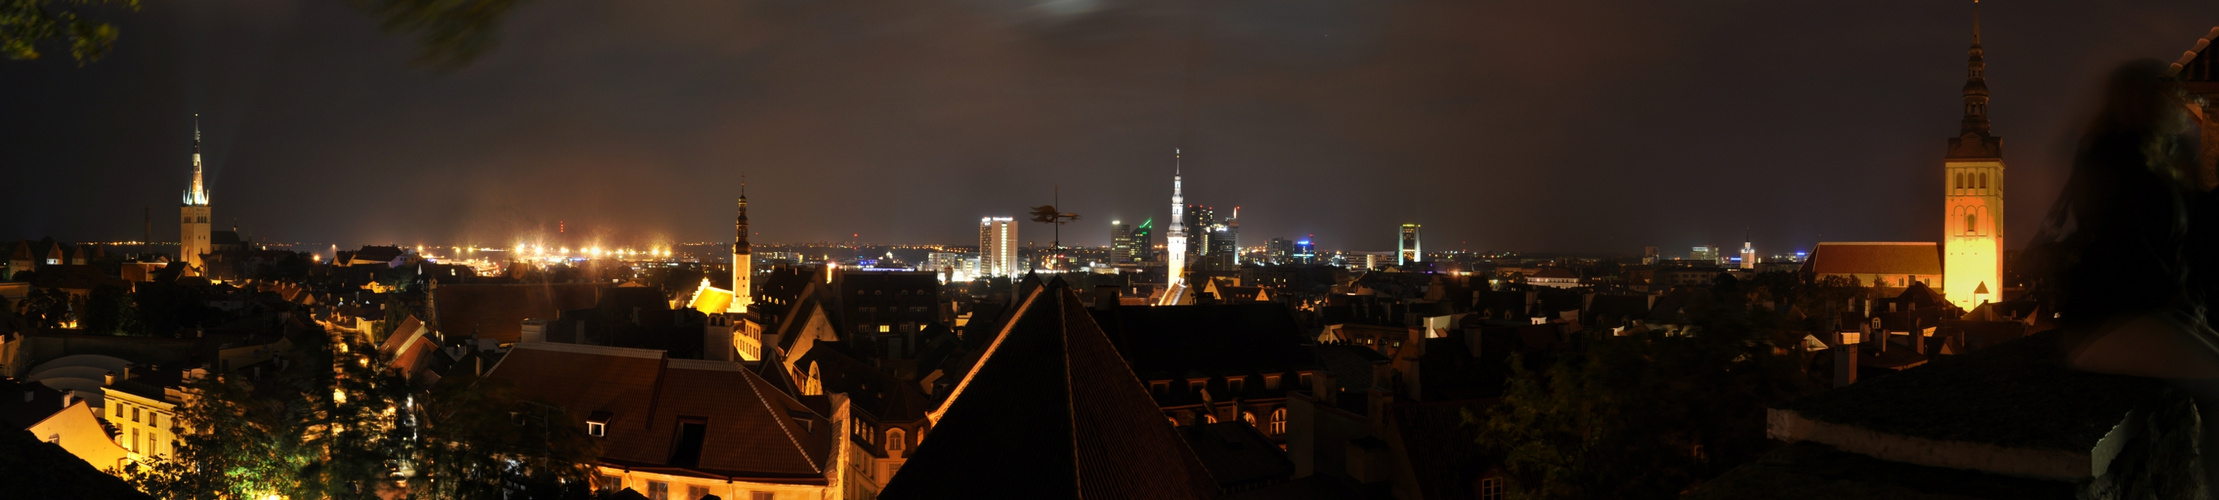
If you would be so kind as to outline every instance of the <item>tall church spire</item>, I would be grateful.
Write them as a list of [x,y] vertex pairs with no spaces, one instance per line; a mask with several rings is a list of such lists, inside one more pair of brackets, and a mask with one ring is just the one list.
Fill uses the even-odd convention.
[[1167,284],[1175,285],[1182,281],[1185,268],[1188,236],[1186,230],[1183,197],[1182,155],[1180,149],[1174,149],[1174,192],[1172,198],[1172,211],[1169,228],[1167,232],[1166,258],[1167,262]]
[[727,312],[736,314],[745,313],[752,302],[752,253],[749,241],[750,226],[747,213],[748,201],[745,192],[745,176],[743,172],[740,195],[737,200],[737,214],[735,222],[735,239],[733,243],[731,265],[733,298],[728,307]]
[[1987,116],[1988,90],[1985,84],[1984,71],[1985,67],[1984,54],[1981,44],[1978,10],[1978,1],[1975,0],[1972,43],[1968,51],[1968,66],[1967,81],[1963,88],[1964,111],[1965,115],[1961,123],[1961,134],[1978,134],[1984,136],[1989,133],[1990,123]]
[[209,204],[208,195],[203,182],[203,170],[201,146],[201,133],[198,124],[198,115],[194,114],[194,132],[192,157],[193,177],[189,189],[183,194],[183,204],[187,206],[204,206]]
[[1985,65],[1977,0],[1974,3],[1972,39],[1968,52],[1966,82],[1962,88],[1963,116],[1960,122],[1960,133],[1949,140],[1948,158],[2001,158],[2000,139],[1992,134],[1988,108],[1990,100],[1989,90],[1985,83]]

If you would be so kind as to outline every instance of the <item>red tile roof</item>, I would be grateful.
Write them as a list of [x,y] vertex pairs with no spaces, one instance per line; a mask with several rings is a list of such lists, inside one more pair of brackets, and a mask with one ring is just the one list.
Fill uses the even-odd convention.
[[1804,266],[1805,272],[1821,275],[1942,275],[1941,252],[1937,242],[1822,242],[1813,250]]
[[[834,425],[801,402],[778,391],[737,363],[666,358],[663,351],[549,343],[518,344],[486,377],[513,382],[524,396],[566,409],[582,427],[587,416],[605,412],[608,417],[601,461],[608,465],[699,477],[732,477],[756,481],[824,485],[835,441],[841,437]],[[680,418],[699,418],[708,422],[697,466],[675,466],[670,462]]]

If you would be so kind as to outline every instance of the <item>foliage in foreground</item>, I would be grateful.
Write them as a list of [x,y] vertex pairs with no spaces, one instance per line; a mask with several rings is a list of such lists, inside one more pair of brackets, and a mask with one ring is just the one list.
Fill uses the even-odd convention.
[[1653,333],[1614,337],[1605,334],[1578,345],[1546,370],[1515,369],[1500,403],[1483,414],[1466,414],[1480,429],[1480,444],[1504,460],[1514,498],[1669,498],[1702,480],[1760,456],[1767,449],[1764,408],[1813,389],[1797,368],[1799,355],[1775,352],[1773,345],[1790,345],[1797,336],[1769,311],[1753,311],[1730,278],[1721,282],[1710,300],[1690,307],[1693,334],[1668,336]]
[[504,385],[456,379],[429,391],[415,390],[404,380],[385,371],[373,345],[348,335],[331,335],[311,327],[291,336],[297,348],[261,369],[276,372],[255,379],[244,370],[201,379],[190,386],[197,396],[180,407],[179,424],[189,430],[167,460],[156,460],[133,472],[131,483],[158,498],[183,499],[264,498],[272,494],[290,498],[370,498],[394,492],[412,498],[589,498],[588,476],[598,451],[562,410],[525,401]]

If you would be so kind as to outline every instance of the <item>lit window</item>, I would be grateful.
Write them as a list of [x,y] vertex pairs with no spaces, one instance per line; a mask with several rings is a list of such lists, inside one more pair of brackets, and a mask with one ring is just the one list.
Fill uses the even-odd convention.
[[648,497],[652,500],[669,500],[669,486],[667,482],[659,481],[649,481],[648,488]]
[[1253,412],[1242,412],[1242,420],[1252,427],[1255,427],[1259,425],[1256,417]]
[[905,437],[901,429],[896,428],[887,430],[887,438],[886,449],[889,451],[901,451],[904,449]]
[[1501,500],[1506,498],[1504,481],[1498,477],[1488,477],[1480,480],[1477,497],[1481,500]]
[[1286,432],[1287,416],[1287,411],[1284,407],[1273,410],[1269,415],[1267,429],[1270,434],[1275,435],[1283,434]]
[[587,434],[594,437],[605,437],[605,423],[601,422],[588,422],[587,427]]
[[891,325],[879,325],[879,333],[891,333]]
[[775,493],[771,492],[750,492],[749,494],[750,500],[775,500]]
[[696,500],[701,499],[710,495],[708,487],[693,485],[687,485],[687,500]]

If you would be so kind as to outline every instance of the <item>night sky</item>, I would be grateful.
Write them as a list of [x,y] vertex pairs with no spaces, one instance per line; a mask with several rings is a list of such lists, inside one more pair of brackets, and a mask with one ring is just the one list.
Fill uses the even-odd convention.
[[[177,199],[189,180],[190,115],[201,112],[216,219],[276,241],[508,245],[563,220],[571,231],[611,245],[727,239],[743,171],[760,242],[976,243],[976,219],[1047,203],[1059,184],[1065,209],[1086,217],[1065,230],[1067,244],[1105,245],[1109,221],[1168,217],[1172,148],[1184,147],[1187,200],[1243,212],[1243,244],[1313,233],[1321,249],[1390,250],[1400,223],[1424,223],[1426,248],[1632,254],[1651,244],[1677,254],[1704,243],[1737,246],[1745,228],[1765,254],[1820,241],[1938,241],[1945,139],[1957,133],[1972,8],[1961,1],[1756,2],[1577,2],[1277,0],[651,1],[548,0],[526,4],[506,24],[502,44],[470,67],[444,75],[411,65],[416,45],[334,0],[150,1],[143,12],[114,15],[124,34],[110,57],[81,69],[63,53],[38,62],[0,62],[0,239],[138,240],[146,207],[155,209],[155,239],[174,242]],[[2131,57],[2176,58],[2219,21],[2219,4],[2205,0],[2118,2],[1999,0],[1982,6],[1995,132],[2006,139],[2009,244],[2021,247],[2055,194],[2100,75]],[[1049,228],[1027,223],[1023,239],[1047,244]]]

